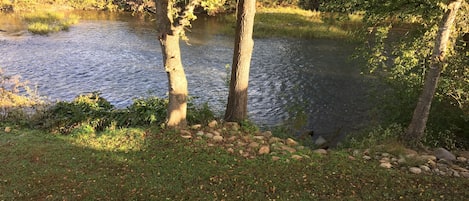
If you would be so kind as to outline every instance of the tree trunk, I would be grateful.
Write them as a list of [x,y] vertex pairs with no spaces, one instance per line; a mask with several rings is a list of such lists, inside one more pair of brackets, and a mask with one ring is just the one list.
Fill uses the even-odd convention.
[[228,100],[225,116],[225,121],[241,121],[247,118],[247,110],[248,90],[249,74],[251,58],[254,44],[252,37],[254,21],[256,1],[254,0],[238,0],[237,5],[237,17],[235,41],[232,67],[230,85]]
[[187,105],[188,89],[186,76],[182,65],[179,41],[180,36],[179,33],[180,28],[173,26],[171,14],[169,13],[173,8],[172,1],[168,0],[156,0],[157,12],[157,23],[159,34],[158,36],[162,50],[164,67],[168,77],[168,84],[169,100],[167,122],[167,126],[174,128],[186,126],[186,117]]
[[462,0],[456,0],[450,2],[448,5],[448,9],[444,14],[439,26],[439,28],[432,54],[431,63],[427,74],[425,80],[422,93],[421,93],[411,121],[405,133],[404,140],[411,145],[421,145],[421,139],[423,138],[432,102],[437,86],[441,71],[442,70],[452,27]]

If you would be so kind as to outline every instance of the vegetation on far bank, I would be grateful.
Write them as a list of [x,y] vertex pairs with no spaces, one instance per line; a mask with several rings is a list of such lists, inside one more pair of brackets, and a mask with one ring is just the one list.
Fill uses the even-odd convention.
[[[316,38],[329,39],[338,39],[355,40],[356,32],[362,28],[361,15],[349,15],[345,18],[339,20],[335,14],[325,13],[301,9],[296,7],[277,7],[275,8],[259,8],[255,17],[254,32],[254,37],[261,38],[275,37],[288,38],[295,38],[312,39]],[[228,15],[226,18],[227,22],[227,26],[224,31],[225,34],[233,34],[234,29],[231,25],[235,22],[235,15]]]
[[31,13],[25,14],[23,18],[27,22],[28,26],[28,31],[29,31],[35,34],[39,34],[44,35],[53,32],[63,31],[68,30],[71,25],[78,23],[79,17],[75,15],[71,14],[67,15],[67,17],[64,13],[52,12],[40,12],[38,13]]

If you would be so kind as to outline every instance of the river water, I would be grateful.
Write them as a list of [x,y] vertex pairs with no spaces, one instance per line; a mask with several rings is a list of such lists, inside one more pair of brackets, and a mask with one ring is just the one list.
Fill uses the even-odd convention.
[[[63,32],[43,36],[28,34],[17,17],[1,16],[0,29],[7,32],[0,32],[0,65],[8,75],[21,75],[23,79],[37,86],[40,93],[52,100],[71,100],[80,93],[96,91],[100,91],[105,98],[118,107],[123,108],[131,104],[133,98],[154,95],[164,97],[167,92],[167,78],[162,65],[162,57],[154,22],[126,14],[112,14],[100,12],[88,12],[81,15],[80,23]],[[307,116],[305,129],[311,129],[320,135],[327,136],[340,130],[343,135],[367,125],[369,104],[367,100],[367,83],[361,75],[359,66],[348,61],[348,57],[353,53],[353,46],[343,41],[269,38],[256,40],[252,60],[249,88],[249,118],[258,124],[268,127],[280,124],[293,117],[298,110]],[[196,102],[206,102],[222,115],[227,98],[228,88],[225,81],[226,75],[226,65],[232,64],[233,38],[218,33],[222,22],[212,18],[202,18],[197,20],[188,35],[190,39],[189,44],[181,42],[182,57],[189,83],[190,96],[197,97]]]

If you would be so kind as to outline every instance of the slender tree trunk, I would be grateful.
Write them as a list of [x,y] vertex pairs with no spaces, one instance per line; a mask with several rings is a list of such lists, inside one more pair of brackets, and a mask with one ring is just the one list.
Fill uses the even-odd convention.
[[247,118],[247,111],[248,89],[249,75],[250,65],[254,42],[252,38],[256,3],[256,0],[238,0],[237,5],[237,19],[235,41],[232,67],[230,85],[228,100],[225,116],[225,121],[236,121],[238,122]]
[[448,9],[444,14],[439,26],[439,29],[432,54],[431,63],[427,74],[425,80],[422,93],[421,93],[411,121],[405,133],[404,140],[411,145],[420,145],[421,139],[423,138],[432,102],[437,86],[444,62],[448,44],[449,42],[449,38],[454,21],[457,15],[457,12],[463,0],[453,0],[448,5]]
[[186,76],[182,65],[179,41],[180,36],[179,33],[180,28],[173,25],[173,20],[171,14],[167,11],[172,11],[173,7],[171,0],[155,0],[157,8],[157,23],[159,34],[158,36],[162,50],[164,67],[168,77],[168,84],[169,100],[167,122],[167,127],[182,127],[186,126],[186,117],[187,105],[188,89]]

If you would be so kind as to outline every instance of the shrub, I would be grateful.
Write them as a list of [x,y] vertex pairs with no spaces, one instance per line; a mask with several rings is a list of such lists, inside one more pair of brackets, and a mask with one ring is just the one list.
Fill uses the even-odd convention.
[[116,115],[117,124],[123,126],[140,126],[165,123],[164,122],[167,115],[167,110],[168,100],[157,97],[149,97],[147,98],[142,98],[134,99],[133,104],[129,106],[126,110],[120,111]]
[[201,105],[195,105],[194,103],[190,102],[188,103],[187,120],[189,124],[203,124],[207,123],[215,118],[214,112],[212,111],[207,103],[205,103]]
[[[89,127],[98,132],[110,128],[118,127],[120,128],[137,127],[155,125],[159,125],[165,122],[167,114],[168,99],[156,97],[139,98],[134,100],[133,104],[124,109],[115,109],[106,99],[102,98],[98,92],[94,92],[77,96],[72,102],[58,102],[50,107],[36,120],[37,124],[43,128],[64,134],[69,134],[76,129]],[[189,101],[188,106],[187,120],[190,124],[205,123],[214,118],[214,114],[206,103],[198,107]]]
[[77,96],[72,102],[59,102],[50,107],[44,114],[43,127],[55,131],[57,131],[63,134],[68,134],[75,128],[82,125],[89,125],[93,128],[99,131],[102,130],[111,124],[112,120],[108,117],[114,107],[106,100],[100,96],[99,92],[94,92]]

